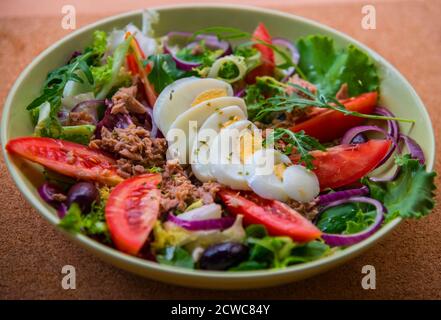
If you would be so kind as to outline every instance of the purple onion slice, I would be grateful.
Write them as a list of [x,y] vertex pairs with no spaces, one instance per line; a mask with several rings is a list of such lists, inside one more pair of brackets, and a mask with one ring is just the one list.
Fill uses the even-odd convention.
[[193,38],[193,33],[189,32],[182,32],[176,31],[174,32],[169,32],[165,38],[163,42],[164,52],[170,54],[175,62],[177,67],[182,70],[186,71],[190,71],[195,68],[202,64],[198,62],[186,61],[176,56],[178,51],[169,44],[170,39],[175,38],[181,38],[189,40],[195,40],[190,43],[186,47],[191,47],[195,45],[200,41],[203,40],[208,49],[215,50],[219,49],[223,52],[218,56],[220,57],[231,54],[232,50],[229,42],[219,40],[216,36],[212,35],[198,35]]
[[373,223],[366,229],[358,233],[345,235],[341,234],[335,234],[323,233],[322,238],[328,245],[333,246],[348,246],[353,245],[364,240],[376,232],[380,228],[382,223],[384,219],[384,215],[386,211],[385,207],[378,201],[374,199],[366,197],[351,197],[349,198],[335,201],[330,203],[325,207],[321,211],[319,214],[332,207],[343,204],[348,203],[359,203],[357,202],[367,203],[375,206],[377,214]]
[[185,229],[193,231],[204,230],[214,230],[225,229],[229,227],[234,224],[235,218],[233,217],[224,217],[217,219],[198,220],[190,221],[181,219],[173,214],[169,212],[168,220]]
[[340,200],[348,199],[348,198],[356,196],[364,196],[368,194],[369,194],[369,190],[366,186],[362,186],[361,188],[354,189],[350,189],[339,191],[334,192],[322,195],[319,196],[318,204],[324,206],[335,201]]
[[[291,56],[292,61],[296,64],[299,62],[300,56],[298,49],[295,46],[292,42],[285,38],[277,37],[273,38],[272,39],[272,44],[278,47],[280,47],[284,48],[288,50]],[[287,69],[282,71],[285,75],[284,80],[287,79],[294,74],[295,68],[296,67],[291,67]]]

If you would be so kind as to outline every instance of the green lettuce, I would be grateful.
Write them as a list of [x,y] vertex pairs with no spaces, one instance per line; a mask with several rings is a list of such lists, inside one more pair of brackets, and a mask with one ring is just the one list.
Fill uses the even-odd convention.
[[190,253],[186,250],[180,247],[174,246],[164,248],[162,255],[160,254],[156,255],[157,261],[161,264],[176,266],[185,268],[194,269],[194,262],[192,257]]
[[303,244],[295,243],[290,237],[276,236],[269,236],[264,226],[260,225],[251,225],[246,228],[247,238],[247,244],[249,247],[249,255],[248,259],[237,266],[230,269],[231,271],[252,270],[274,268],[282,268],[291,265],[316,260],[326,255],[330,251],[329,246],[320,241],[313,241]]
[[346,49],[337,50],[333,39],[329,37],[320,35],[312,35],[298,39],[297,45],[300,55],[299,67],[303,72],[308,80],[317,86],[320,92],[326,96],[334,96],[343,84],[347,83],[349,96],[355,96],[365,92],[377,91],[379,87],[379,77],[375,66],[371,58],[365,53],[353,45],[349,45]]
[[378,200],[383,203],[387,210],[386,222],[398,216],[405,218],[420,218],[430,213],[434,206],[434,191],[436,188],[434,181],[436,174],[435,172],[427,172],[425,165],[420,164],[418,160],[412,159],[410,155],[406,155],[396,158],[396,163],[400,168],[400,173],[394,181],[386,182],[374,182],[365,178],[362,182],[369,187],[370,191],[371,197]]

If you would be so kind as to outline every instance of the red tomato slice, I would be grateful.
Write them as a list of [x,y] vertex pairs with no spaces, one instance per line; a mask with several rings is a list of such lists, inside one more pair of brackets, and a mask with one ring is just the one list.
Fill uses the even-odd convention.
[[96,150],[91,149],[85,146],[67,141],[41,137],[23,137],[10,140],[5,147],[9,153],[18,155],[26,159],[42,165],[47,168],[64,175],[83,180],[97,181],[109,185],[115,185],[125,180],[116,173],[114,159]]
[[[313,163],[315,167],[314,172],[317,176],[319,180],[321,190],[328,188],[336,188],[348,185],[356,182],[375,168],[386,155],[392,144],[390,140],[370,140],[367,142],[354,145],[341,145],[329,148],[325,151],[312,151],[311,154],[314,158]],[[292,162],[298,162],[298,156],[291,156]]]
[[299,213],[280,201],[264,199],[251,192],[238,191],[223,189],[218,194],[229,211],[234,214],[243,214],[245,224],[263,224],[271,235],[282,236],[287,236],[298,242],[307,242],[315,239],[321,236],[321,231],[308,220]]
[[[268,75],[273,75],[275,67],[275,58],[273,49],[261,43],[257,43],[252,46],[255,48],[261,53],[262,64],[254,69],[247,75],[246,80],[247,83],[254,83],[256,77]],[[267,29],[263,23],[259,23],[252,36],[252,40],[259,40],[272,45],[272,39]]]
[[[323,112],[316,112],[316,114],[310,118],[291,127],[292,131],[297,132],[303,130],[307,134],[316,138],[322,141],[329,141],[341,137],[348,129],[361,124],[366,120],[362,118],[353,116],[347,116],[338,111],[331,110],[327,110]],[[370,92],[359,96],[342,101],[342,103],[348,110],[366,114],[371,114],[376,106],[378,96],[378,92]]]
[[136,255],[145,243],[158,217],[161,193],[157,186],[161,181],[161,174],[144,174],[126,180],[115,187],[112,191],[106,203],[105,214],[107,224],[113,241],[118,249],[132,255]]

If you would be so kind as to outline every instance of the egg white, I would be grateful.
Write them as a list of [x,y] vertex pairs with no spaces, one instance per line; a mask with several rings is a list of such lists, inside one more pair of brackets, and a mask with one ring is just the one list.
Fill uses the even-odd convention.
[[197,137],[193,144],[191,151],[191,156],[192,170],[197,179],[203,182],[211,181],[215,180],[214,176],[211,174],[209,162],[210,147],[217,134],[223,127],[227,123],[234,120],[236,121],[245,120],[246,116],[242,109],[237,106],[230,106],[222,109],[218,112],[216,112],[209,116],[200,129]]
[[164,135],[166,135],[170,127],[177,117],[189,109],[192,108],[191,105],[195,98],[201,93],[210,89],[225,89],[228,96],[233,96],[233,90],[231,85],[223,81],[217,79],[205,78],[189,77],[187,78],[179,79],[163,89],[157,99],[153,109],[153,117],[158,127]]

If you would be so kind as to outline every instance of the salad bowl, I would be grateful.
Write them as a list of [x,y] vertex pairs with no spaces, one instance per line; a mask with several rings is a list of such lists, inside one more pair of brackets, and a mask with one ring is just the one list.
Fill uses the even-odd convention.
[[[401,130],[418,142],[425,154],[427,170],[432,170],[435,156],[434,135],[430,119],[424,105],[413,88],[393,66],[378,54],[361,43],[340,32],[310,20],[281,12],[253,7],[225,5],[179,5],[153,8],[159,13],[160,19],[154,27],[156,35],[163,35],[172,30],[193,32],[211,26],[226,26],[252,31],[259,22],[263,22],[273,34],[293,40],[311,34],[320,34],[332,37],[338,47],[344,47],[351,43],[369,54],[377,67],[381,81],[381,105],[386,105],[398,117],[418,120],[418,126],[402,124]],[[26,162],[14,158],[4,150],[6,142],[13,138],[32,135],[33,127],[25,106],[37,96],[48,72],[63,64],[68,56],[76,50],[85,48],[92,40],[92,34],[94,30],[110,31],[116,28],[122,28],[130,23],[141,26],[141,11],[135,11],[104,19],[73,32],[47,49],[31,62],[18,78],[9,93],[4,108],[1,129],[2,150],[11,176],[24,196],[49,223],[57,225],[60,220],[52,208],[39,197],[37,188],[44,179],[40,169]],[[401,218],[396,218],[365,240],[318,260],[280,269],[233,272],[225,272],[192,270],[163,265],[123,253],[81,234],[73,234],[60,229],[68,237],[103,260],[123,269],[148,278],[174,284],[193,287],[217,289],[241,289],[274,286],[307,278],[334,268],[357,256],[381,240],[401,222]]]

